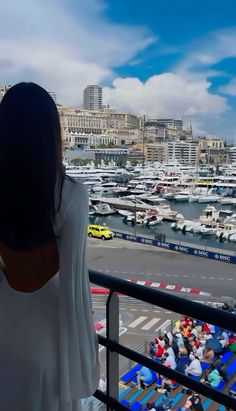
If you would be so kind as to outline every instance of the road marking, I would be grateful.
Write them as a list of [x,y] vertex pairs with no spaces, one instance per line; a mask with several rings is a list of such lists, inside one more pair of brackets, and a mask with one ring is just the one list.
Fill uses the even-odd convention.
[[147,324],[140,328],[143,330],[149,330],[151,328],[160,321],[160,318],[154,318],[147,323]]
[[209,279],[213,280],[214,279],[216,278],[214,277],[209,277]]
[[165,328],[166,328],[171,324],[171,320],[166,320],[165,322],[158,327],[155,331],[156,332],[163,329],[165,330]]
[[162,312],[159,310],[153,310],[153,312],[158,313]]
[[[131,308],[131,311],[137,311],[137,309],[135,308]],[[125,307],[124,309],[126,309]]]
[[139,317],[128,326],[130,328],[134,328],[140,324],[148,318],[145,316],[141,316]]
[[170,311],[165,311],[166,314],[172,314],[172,312]]
[[148,312],[150,311],[146,309],[142,309],[142,312]]
[[231,278],[226,279],[229,281],[234,280]]
[[202,279],[206,279],[208,277],[203,276],[199,277]]

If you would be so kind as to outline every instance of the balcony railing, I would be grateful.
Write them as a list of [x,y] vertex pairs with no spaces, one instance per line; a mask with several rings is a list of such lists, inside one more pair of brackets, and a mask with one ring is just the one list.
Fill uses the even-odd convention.
[[131,360],[147,367],[169,378],[210,399],[231,409],[236,410],[236,399],[214,389],[175,370],[170,369],[119,343],[119,293],[178,313],[221,327],[230,331],[236,332],[236,317],[233,313],[228,313],[222,310],[184,299],[171,294],[166,293],[143,286],[138,285],[109,275],[99,273],[90,269],[90,282],[99,286],[109,289],[110,291],[106,304],[106,317],[107,333],[106,337],[99,335],[99,343],[106,348],[106,361],[107,389],[106,394],[98,390],[93,395],[99,400],[107,405],[107,411],[114,410],[127,411],[128,409],[117,401],[119,394],[119,354]]

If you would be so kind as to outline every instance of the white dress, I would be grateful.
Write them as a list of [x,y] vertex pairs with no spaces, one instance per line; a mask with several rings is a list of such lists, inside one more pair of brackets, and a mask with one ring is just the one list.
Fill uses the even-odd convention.
[[97,388],[99,379],[98,344],[93,324],[89,283],[85,260],[86,236],[88,216],[88,200],[85,188],[81,185],[70,181],[66,179],[64,184],[60,211],[57,215],[55,223],[55,231],[58,236],[59,264],[59,272],[54,276],[40,289],[34,292],[27,293],[14,290],[8,283],[3,271],[0,271],[1,276],[0,281],[0,411],[82,411],[81,398],[91,396]]

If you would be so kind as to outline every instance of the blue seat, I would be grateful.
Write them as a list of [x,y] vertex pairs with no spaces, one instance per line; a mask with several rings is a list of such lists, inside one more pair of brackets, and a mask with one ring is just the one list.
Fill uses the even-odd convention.
[[128,401],[124,399],[124,400],[121,401],[121,404],[125,406],[129,406],[129,402]]
[[160,388],[161,386],[162,381],[162,377],[158,376],[160,377],[156,380],[156,387]]
[[129,383],[132,379],[133,378],[136,376],[137,371],[139,371],[140,370],[142,366],[139,364],[137,364],[133,367],[127,372],[122,376],[120,377],[120,381],[125,384]]
[[226,384],[224,381],[220,381],[220,382],[217,387],[214,387],[215,390],[220,391],[223,389]]
[[203,374],[207,368],[212,364],[208,362],[201,362],[202,372]]
[[236,357],[229,365],[226,370],[226,373],[229,378],[231,378],[235,372],[236,368]]
[[232,395],[236,395],[236,382],[234,382],[229,388],[229,393]]
[[183,358],[179,358],[177,362],[177,363],[181,365],[185,365],[187,363],[188,359],[188,357],[181,357]]
[[137,401],[133,403],[130,407],[131,410],[134,411],[140,411],[142,408],[142,404],[139,402]]
[[222,356],[220,359],[221,362],[225,365],[229,360],[230,359],[232,358],[233,354],[231,351],[226,351]]

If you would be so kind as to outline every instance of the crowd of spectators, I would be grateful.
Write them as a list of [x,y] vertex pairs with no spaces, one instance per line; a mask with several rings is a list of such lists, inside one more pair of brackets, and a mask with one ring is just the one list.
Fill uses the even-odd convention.
[[[213,388],[217,388],[222,378],[227,383],[227,375],[222,369],[221,357],[226,350],[230,350],[236,353],[236,334],[232,334],[225,330],[220,331],[213,325],[190,318],[188,316],[184,316],[176,322],[174,332],[166,332],[160,337],[154,339],[148,343],[148,354],[153,360],[161,362],[166,366],[172,369],[175,369],[189,376],[194,376],[199,378],[203,373],[202,363],[209,363],[209,366],[205,372],[201,382],[207,384]],[[164,394],[168,397],[171,390],[174,386],[175,382],[157,373],[156,378],[162,377],[161,386],[157,391]],[[186,411],[191,401],[196,401],[200,411],[201,403],[198,397],[184,386],[182,392],[191,394],[187,401]],[[151,376],[144,373],[142,366],[138,379],[139,385]],[[147,406],[147,410],[154,410],[151,407],[152,403]]]

